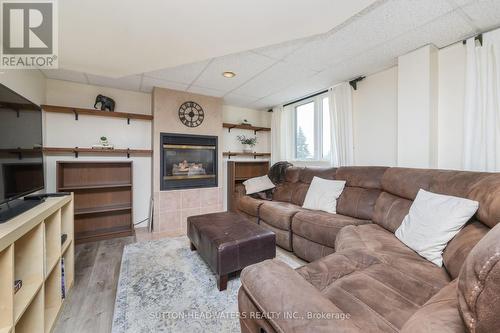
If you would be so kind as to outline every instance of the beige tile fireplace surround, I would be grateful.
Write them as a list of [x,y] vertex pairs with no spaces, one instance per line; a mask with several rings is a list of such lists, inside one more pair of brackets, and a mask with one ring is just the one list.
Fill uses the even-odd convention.
[[[155,204],[153,217],[154,221],[154,231],[167,233],[171,235],[182,235],[186,233],[186,220],[188,216],[219,211],[223,211],[222,144],[223,127],[222,108],[223,102],[221,98],[212,97],[160,88],[155,88],[153,92],[153,114],[154,118],[152,135],[153,149],[153,196]],[[160,186],[160,133],[174,133],[200,135],[218,136],[218,187],[161,191]],[[204,109],[205,119],[199,127],[189,128],[182,124],[178,117],[178,110],[181,104],[187,101],[197,102]]]

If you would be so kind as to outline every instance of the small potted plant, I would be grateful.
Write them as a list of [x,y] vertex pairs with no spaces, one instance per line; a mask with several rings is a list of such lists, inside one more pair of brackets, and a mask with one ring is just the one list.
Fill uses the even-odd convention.
[[253,151],[253,147],[256,145],[257,141],[257,137],[247,137],[243,135],[238,135],[237,138],[239,142],[243,145],[243,152],[247,153],[251,153]]
[[101,137],[100,138],[100,142],[103,147],[109,146],[109,143],[107,137],[103,136]]

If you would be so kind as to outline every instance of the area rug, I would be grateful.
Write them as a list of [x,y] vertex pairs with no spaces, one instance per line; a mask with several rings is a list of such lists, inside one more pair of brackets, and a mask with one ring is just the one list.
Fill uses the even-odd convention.
[[[138,332],[240,332],[239,322],[237,316],[237,293],[241,284],[238,276],[230,277],[226,291],[218,292],[215,276],[196,251],[190,251],[187,236],[129,244],[124,249],[116,297],[112,333]],[[277,257],[294,268],[303,264],[300,260],[282,250],[277,250]]]

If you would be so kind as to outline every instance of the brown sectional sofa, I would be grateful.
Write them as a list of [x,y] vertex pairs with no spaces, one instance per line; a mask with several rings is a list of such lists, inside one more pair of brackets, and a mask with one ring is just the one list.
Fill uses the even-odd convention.
[[[241,275],[242,286],[239,292],[239,308],[243,315],[240,320],[242,332],[489,332],[500,332],[500,226],[495,228],[500,219],[500,174],[437,170],[375,167],[351,167],[320,169],[294,167],[287,169],[285,182],[275,189],[272,202],[244,196],[239,199],[239,212],[275,232],[278,245],[311,263],[294,270],[277,260],[268,260],[244,269]],[[447,246],[443,254],[444,266],[439,267],[423,258],[399,241],[394,235],[420,188],[433,192],[468,198],[480,202],[479,211]],[[313,176],[329,179],[344,179],[347,185],[337,203],[337,215],[300,208]]]

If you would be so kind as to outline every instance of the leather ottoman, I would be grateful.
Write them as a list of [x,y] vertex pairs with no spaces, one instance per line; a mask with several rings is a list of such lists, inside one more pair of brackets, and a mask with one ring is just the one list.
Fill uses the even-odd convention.
[[241,270],[247,266],[260,262],[264,260],[274,258],[276,254],[275,235],[274,233],[260,226],[233,212],[224,212],[187,217],[187,234],[190,240],[191,246],[191,250],[196,250],[217,276],[217,286],[220,291],[227,289],[228,274]]

